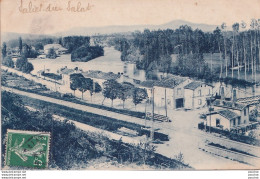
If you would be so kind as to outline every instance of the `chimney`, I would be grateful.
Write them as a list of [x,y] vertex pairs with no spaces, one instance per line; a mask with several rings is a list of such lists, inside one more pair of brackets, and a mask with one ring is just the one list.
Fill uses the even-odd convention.
[[233,103],[235,103],[237,99],[237,93],[236,89],[233,89],[232,98]]
[[225,100],[225,91],[224,86],[221,86],[220,97],[221,95],[221,100]]

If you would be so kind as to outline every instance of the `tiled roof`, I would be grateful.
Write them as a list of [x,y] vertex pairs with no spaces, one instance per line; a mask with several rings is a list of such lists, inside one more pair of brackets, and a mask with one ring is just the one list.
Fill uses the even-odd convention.
[[85,77],[88,78],[94,78],[107,80],[111,80],[111,79],[115,80],[119,78],[119,75],[117,74],[115,74],[111,72],[106,73],[101,71],[93,71],[91,70],[89,71],[81,74]]
[[238,115],[234,112],[231,111],[227,109],[222,110],[224,109],[222,109],[220,110],[214,111],[210,113],[205,114],[208,115],[206,116],[218,114],[225,118],[229,120],[239,117],[239,115]]
[[171,77],[168,78],[157,82],[155,85],[156,86],[168,88],[173,88],[178,85],[182,83],[188,79],[187,77],[173,76],[172,74]]
[[190,83],[183,88],[186,89],[194,90],[204,84],[205,84],[205,83],[197,81],[194,81]]
[[245,98],[241,98],[237,99],[237,101],[242,103],[252,101],[256,101],[260,100],[260,95],[256,95],[258,96],[247,97]]
[[159,81],[151,80],[146,80],[148,81],[144,81],[140,83],[141,86],[151,88],[154,86],[155,86],[155,84]]
[[240,116],[235,113],[229,110],[220,110],[216,112],[218,113],[218,114],[230,120],[236,118]]
[[211,104],[214,106],[226,108],[231,109],[240,110],[242,110],[248,105],[244,104],[235,102],[235,103],[231,101],[224,101],[220,100],[216,100]]
[[60,71],[61,74],[70,74],[74,72],[74,70],[72,69],[66,68],[62,68]]
[[63,47],[59,44],[48,44],[44,46],[44,50],[47,50],[51,48],[54,48],[55,50],[66,51],[67,49]]

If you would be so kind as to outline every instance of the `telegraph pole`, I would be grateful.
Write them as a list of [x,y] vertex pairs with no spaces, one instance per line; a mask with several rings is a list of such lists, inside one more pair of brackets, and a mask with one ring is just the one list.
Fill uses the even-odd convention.
[[166,92],[166,87],[165,90],[165,109],[166,119],[167,117],[167,102],[166,95],[167,97]]
[[152,90],[152,99],[153,97],[152,106],[152,126],[150,136],[152,142],[154,138],[154,87]]

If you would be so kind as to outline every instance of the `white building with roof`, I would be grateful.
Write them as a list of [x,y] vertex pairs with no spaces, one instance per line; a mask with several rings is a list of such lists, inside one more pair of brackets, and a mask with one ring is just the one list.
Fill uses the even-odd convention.
[[62,68],[57,71],[57,73],[61,75],[62,77],[61,82],[64,87],[69,90],[70,88],[70,81],[71,83],[70,76],[71,74],[78,73],[82,71],[77,69],[78,68],[72,69],[66,67],[68,66],[66,66]]
[[219,109],[227,109],[231,111],[236,113],[236,114],[240,116],[241,117],[237,120],[236,124],[241,125],[241,124],[245,124],[245,125],[249,124],[249,105],[232,101],[219,100],[215,100],[212,104],[216,110]]
[[226,130],[230,131],[232,128],[236,128],[239,125],[238,122],[240,118],[240,116],[236,113],[230,110],[226,109],[220,109],[215,111],[214,111],[210,113],[206,114],[206,118],[205,125],[208,126],[215,128],[218,128],[222,130]]
[[165,106],[170,109],[174,109],[183,108],[184,106],[184,86],[185,86],[191,82],[191,79],[187,78],[188,77],[183,77],[171,75],[171,76],[165,79],[158,81],[154,86],[154,104],[159,107],[165,107]]
[[67,53],[68,49],[67,49],[63,47],[59,44],[48,44],[44,46],[44,54],[48,54],[49,51],[52,47],[54,49],[57,55],[59,55]]
[[103,90],[103,83],[108,80],[115,80],[119,82],[123,82],[121,80],[121,75],[113,73],[114,72],[110,72],[106,73],[106,72],[90,70],[90,71],[82,73],[82,75],[86,78],[91,78],[93,81],[98,83],[102,88]]
[[212,95],[213,87],[203,82],[197,81],[193,81],[185,86],[184,87],[184,93],[185,103],[184,105],[185,109],[194,109],[203,107],[207,105],[207,98],[211,97]]
[[245,132],[249,129],[250,129],[253,124],[253,123],[249,121],[249,105],[245,104],[239,103],[235,101],[215,100],[212,104],[211,110],[212,111],[206,114],[206,118],[205,125],[223,130],[234,131],[239,132],[241,131]]

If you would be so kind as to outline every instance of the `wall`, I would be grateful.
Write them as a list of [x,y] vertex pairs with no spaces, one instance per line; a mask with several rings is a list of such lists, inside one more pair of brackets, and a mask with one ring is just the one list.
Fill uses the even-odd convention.
[[[167,108],[171,109],[175,109],[176,107],[176,99],[183,98],[184,98],[184,87],[185,86],[192,81],[189,79],[187,79],[187,80],[180,84],[176,86],[172,89],[173,88],[166,88],[166,94]],[[165,88],[163,87],[155,86],[154,99],[155,106],[161,107],[165,107]],[[178,94],[178,89],[180,89],[179,93]],[[185,99],[184,99],[184,103],[185,103]]]
[[230,121],[227,119],[218,114],[213,114],[215,115],[211,115],[211,124],[210,121],[210,116],[207,116],[207,125],[213,127],[217,127],[216,124],[216,119],[220,119],[220,125],[224,126],[223,127],[223,130],[227,129],[230,130]]
[[[156,86],[154,88],[154,102],[155,106],[161,107],[165,107],[165,89],[164,87],[160,87]],[[166,88],[166,96],[167,107],[174,109],[172,108],[174,108],[174,104],[175,104],[173,100],[173,89],[169,88]]]
[[[187,109],[194,109],[203,107],[207,104],[207,100],[206,99],[211,96],[212,92],[212,87],[204,84],[203,83],[202,87],[199,87],[194,90],[186,89],[184,91],[185,105],[183,106]],[[201,90],[201,95],[199,95],[199,90]],[[201,104],[199,104],[199,100],[201,100]]]
[[[204,84],[202,86],[195,89],[194,92],[194,108],[200,108],[206,105],[207,103],[206,99],[211,96],[212,92],[212,87]],[[199,90],[201,90],[201,95],[199,95]],[[201,100],[201,104],[199,104],[199,100]]]
[[185,96],[185,100],[184,105],[185,109],[193,109],[193,100],[194,102],[193,97],[193,90],[187,89],[184,90]]

